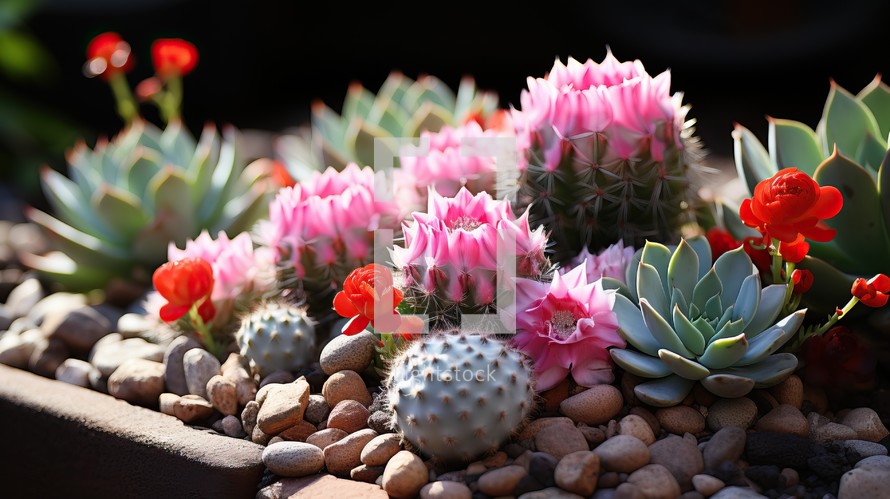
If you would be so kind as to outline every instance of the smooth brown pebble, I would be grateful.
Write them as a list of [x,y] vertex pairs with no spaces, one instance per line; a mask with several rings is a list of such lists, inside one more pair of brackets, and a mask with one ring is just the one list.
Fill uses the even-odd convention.
[[634,471],[645,465],[649,462],[650,456],[649,448],[641,441],[634,437],[626,435],[619,435],[607,440],[592,451],[599,456],[602,468],[609,471],[629,473]]
[[705,497],[709,497],[725,487],[725,483],[721,480],[713,476],[705,474],[698,474],[692,477],[693,488]]
[[235,415],[238,410],[238,402],[236,386],[235,382],[221,375],[214,375],[207,383],[206,390],[208,399],[215,409],[224,415]]
[[646,499],[673,499],[678,497],[681,493],[681,489],[679,484],[669,470],[664,466],[657,464],[649,464],[635,471],[629,475],[627,482],[637,486],[642,492]]
[[350,370],[335,372],[326,380],[322,388],[322,394],[330,407],[335,407],[341,400],[355,400],[367,407],[371,404],[372,400],[364,381],[358,373]]
[[376,431],[369,429],[364,429],[347,436],[327,446],[323,449],[326,467],[329,473],[342,477],[347,477],[352,469],[362,464],[360,458],[361,452],[365,445],[377,435]]
[[597,425],[605,423],[616,416],[622,408],[624,400],[619,389],[609,384],[601,384],[587,389],[564,400],[560,405],[560,411],[574,421],[591,425]]
[[779,404],[788,404],[800,410],[804,399],[804,388],[803,383],[797,375],[793,374],[779,384],[769,388],[769,392],[773,395]]
[[630,414],[622,418],[618,423],[618,433],[624,435],[629,435],[637,438],[647,445],[654,443],[656,439],[651,427],[642,417]]
[[689,433],[696,435],[705,430],[705,419],[699,411],[691,407],[685,406],[675,406],[672,407],[656,409],[655,416],[659,423],[667,432],[678,435]]
[[732,399],[719,399],[708,408],[708,415],[706,419],[707,425],[714,432],[726,427],[733,426],[745,429],[749,428],[753,424],[757,414],[757,408],[755,403],[751,399],[744,397]]
[[519,481],[528,474],[527,470],[521,466],[513,465],[503,467],[488,471],[480,476],[478,482],[479,491],[490,496],[494,497],[511,495]]
[[535,437],[535,445],[538,451],[545,452],[555,457],[557,460],[573,452],[590,450],[583,433],[574,426],[548,426],[539,431]]
[[416,497],[423,486],[429,482],[429,471],[421,458],[409,451],[400,451],[390,459],[385,468],[382,478],[381,487],[392,497],[398,499],[404,499]]
[[427,484],[420,490],[420,499],[472,499],[472,492],[468,486],[463,483],[455,481],[436,481]]
[[555,484],[564,490],[584,496],[589,496],[595,492],[600,468],[600,461],[599,456],[592,452],[586,451],[581,451],[566,455],[560,460],[555,469],[554,474]]
[[306,443],[308,443],[316,446],[323,450],[327,446],[345,438],[348,434],[345,431],[333,428],[328,428],[317,431],[306,438]]
[[397,453],[401,450],[400,439],[400,435],[392,433],[377,435],[363,447],[360,457],[362,463],[369,466],[383,466]]
[[804,437],[809,437],[809,425],[805,416],[794,406],[787,404],[782,404],[761,417],[755,424],[755,430],[760,431],[784,433],[789,433]]

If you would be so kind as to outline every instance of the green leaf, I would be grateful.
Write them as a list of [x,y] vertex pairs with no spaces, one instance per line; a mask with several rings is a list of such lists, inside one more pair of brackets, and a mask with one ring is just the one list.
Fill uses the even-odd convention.
[[739,241],[743,241],[746,237],[757,237],[761,234],[754,229],[745,225],[741,220],[739,214],[739,205],[731,205],[727,202],[724,202],[721,209],[723,223],[727,230],[731,233],[733,237]]
[[196,144],[190,133],[183,125],[180,120],[175,119],[170,122],[162,133],[160,139],[160,146],[167,162],[173,164],[178,168],[183,169],[190,163],[195,151]]
[[153,228],[167,236],[167,242],[174,242],[181,247],[187,239],[197,234],[196,218],[192,204],[190,188],[182,171],[166,165],[150,183],[149,190],[153,195],[154,205],[154,218],[151,222]]
[[[693,321],[692,320],[692,325],[698,330],[703,337],[706,343],[710,341],[712,337],[717,333],[710,321],[703,317],[699,317]],[[702,351],[703,354],[703,348]]]
[[[700,236],[684,239],[696,253],[698,260],[698,266],[695,278],[696,282],[708,272],[712,266],[713,257],[711,251],[710,244],[707,239],[707,238]],[[684,297],[690,297],[693,295],[684,293]]]
[[695,382],[675,375],[665,377],[639,384],[634,389],[634,393],[640,401],[651,406],[658,407],[671,407],[680,404],[692,390]]
[[743,333],[745,323],[741,320],[737,320],[733,321],[729,321],[725,322],[709,340],[709,343],[728,338],[733,338]]
[[[455,97],[453,92],[449,86],[434,76],[426,75],[417,80],[407,91],[402,103],[408,110],[418,109],[423,105],[427,103],[431,103],[447,110],[453,110],[455,106]],[[434,132],[439,130],[429,130]]]
[[110,280],[118,275],[121,271],[125,270],[125,266],[115,267],[106,260],[99,266],[90,267],[76,262],[63,252],[59,251],[52,251],[43,255],[38,255],[26,253],[20,255],[21,262],[27,267],[35,270],[48,279],[60,285],[66,290],[73,292],[88,292],[95,289],[102,289]]
[[436,132],[440,130],[449,123],[451,116],[450,111],[442,107],[427,101],[418,109],[404,125],[404,135],[417,137],[424,131]]
[[857,95],[857,99],[866,105],[872,113],[875,118],[879,128],[880,137],[887,137],[890,132],[890,87],[883,83],[879,75]]
[[668,281],[668,269],[671,257],[672,257],[671,250],[662,244],[649,241],[646,241],[641,254],[641,261],[646,264],[650,265],[657,273],[659,281],[664,293],[665,297],[671,296],[671,292],[670,285]]
[[213,170],[209,187],[205,196],[201,200],[193,199],[197,207],[197,216],[193,219],[208,223],[215,220],[222,216],[222,212],[231,195],[232,186],[238,181],[240,173],[239,169],[241,165],[238,155],[237,144],[237,131],[232,127],[228,127],[224,132],[223,140],[220,146],[218,163]]
[[832,82],[828,98],[825,105],[822,121],[819,126],[823,134],[822,140],[823,154],[827,156],[832,154],[835,146],[840,153],[848,157],[855,157],[861,142],[866,135],[876,136],[880,134],[878,124],[868,107],[843,88]]
[[102,218],[103,222],[115,232],[116,240],[129,242],[150,221],[142,208],[139,199],[130,193],[110,186],[105,186],[96,192],[91,202],[97,214]]
[[783,319],[762,333],[750,340],[748,350],[745,354],[736,364],[736,366],[747,366],[761,361],[766,357],[773,354],[777,351],[794,336],[805,318],[806,310],[797,310]]
[[613,309],[616,315],[618,323],[618,332],[621,337],[635,348],[653,357],[657,356],[657,352],[662,346],[653,336],[643,320],[642,311],[628,299],[622,295],[616,294]]
[[105,240],[111,236],[111,232],[91,209],[87,198],[83,197],[82,192],[72,181],[54,170],[46,167],[41,170],[41,178],[45,195],[55,214],[66,223],[89,235]]
[[699,310],[704,311],[707,303],[713,296],[719,296],[722,291],[722,286],[720,278],[717,275],[716,271],[712,267],[696,285],[693,292],[693,297],[691,305],[695,305]]
[[[806,306],[814,316],[826,317],[834,313],[836,307],[845,303],[849,300],[851,287],[856,277],[864,277],[869,278],[879,272],[878,268],[887,267],[890,262],[885,260],[880,262],[871,262],[873,271],[866,274],[856,275],[848,274],[819,258],[809,255],[798,264],[798,268],[808,270],[813,273],[814,281],[820,283],[811,288],[808,292],[803,295],[802,306]],[[866,315],[870,309],[866,307],[856,306],[848,313],[845,320]]]
[[734,304],[737,299],[742,285],[746,278],[752,275],[757,275],[758,271],[747,254],[742,247],[728,251],[719,257],[714,264],[715,271],[720,280],[722,286],[721,297],[722,304]]
[[361,85],[357,83],[349,85],[342,109],[342,116],[348,123],[355,118],[359,118],[364,119],[369,113],[373,105],[375,96]]
[[745,325],[751,322],[760,304],[761,292],[760,276],[755,274],[747,277],[743,282],[734,305],[733,319],[741,319]]
[[795,167],[811,176],[824,158],[819,140],[814,131],[804,124],[797,121],[790,120],[769,118],[769,148],[771,161],[780,169],[791,167]]
[[860,144],[860,148],[856,151],[855,160],[860,165],[866,166],[869,173],[874,174],[878,171],[885,154],[887,151],[887,143],[879,137],[874,137],[867,134]]
[[374,164],[374,138],[385,137],[390,135],[387,131],[372,123],[355,120],[350,125],[344,140],[346,145],[352,149],[355,160],[360,167],[368,166]]
[[760,181],[771,177],[779,171],[771,161],[767,151],[753,133],[743,126],[736,124],[732,136],[734,140],[734,157],[738,175],[745,183],[749,190],[749,194],[753,194],[755,187]]
[[665,295],[660,276],[653,266],[640,262],[637,274],[637,287],[640,303],[645,299],[658,313],[664,317],[669,316],[669,304]]
[[721,299],[719,295],[712,296],[706,303],[703,314],[703,316],[709,319],[716,320],[723,316],[724,308]]
[[883,159],[880,167],[878,171],[877,183],[880,200],[882,216],[884,224],[884,231],[890,235],[890,150],[888,150]]
[[126,250],[113,245],[110,241],[91,236],[72,227],[37,209],[30,209],[26,213],[28,219],[45,229],[53,242],[57,245],[59,249],[78,264],[95,267],[119,265],[130,261],[130,256]]
[[660,378],[671,374],[672,370],[658,358],[627,349],[611,348],[609,352],[614,362],[620,367],[626,371],[641,377],[650,378]]
[[464,77],[460,81],[454,107],[454,114],[453,118],[455,122],[463,122],[469,115],[476,100],[477,94],[477,90],[474,79],[470,77]]
[[829,226],[835,228],[837,232],[833,242],[858,265],[844,270],[851,273],[866,273],[874,262],[885,260],[890,252],[890,247],[883,218],[881,204],[876,185],[870,174],[862,167],[850,161],[842,155],[836,152],[817,169],[814,179],[822,186],[835,186],[844,197],[844,204],[838,215],[825,221]]
[[788,353],[779,353],[770,356],[758,363],[749,366],[735,367],[725,370],[725,374],[740,376],[748,378],[754,381],[754,388],[766,388],[776,385],[785,379],[796,370],[798,363],[798,359],[794,354]]
[[685,296],[691,296],[695,285],[698,281],[698,276],[690,270],[699,268],[699,259],[694,249],[684,240],[682,240],[674,252],[669,262],[667,274],[671,287],[677,289]]
[[640,309],[642,313],[643,320],[653,337],[658,341],[662,348],[666,348],[686,358],[693,358],[694,356],[685,346],[677,334],[666,320],[654,309],[649,304],[645,298],[641,298],[640,303]]
[[702,332],[683,314],[679,307],[673,307],[673,321],[674,329],[684,345],[690,351],[697,356],[703,353],[705,346],[705,339]]
[[727,398],[738,398],[747,395],[754,387],[754,381],[747,377],[723,373],[717,373],[705,378],[700,381],[703,387],[712,393],[720,397]]
[[661,349],[658,353],[661,360],[673,373],[686,379],[697,381],[711,374],[709,370],[704,366],[690,359],[685,358],[665,349]]
[[642,248],[636,250],[626,268],[625,282],[628,284],[632,297],[632,301],[638,302],[639,296],[637,288],[637,274],[640,263],[641,262]]
[[736,336],[714,340],[707,346],[703,355],[698,358],[700,363],[712,369],[723,369],[731,366],[741,359],[747,350],[748,346],[747,340],[744,334],[739,334]]
[[188,166],[188,177],[192,192],[193,199],[198,200],[204,199],[211,185],[215,169],[219,160],[218,152],[220,145],[220,138],[214,125],[207,125],[204,129],[195,150],[191,161]]

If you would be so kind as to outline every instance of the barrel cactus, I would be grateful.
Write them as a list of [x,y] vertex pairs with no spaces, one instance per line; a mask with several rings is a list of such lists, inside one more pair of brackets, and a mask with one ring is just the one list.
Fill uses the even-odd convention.
[[470,120],[483,121],[499,107],[497,94],[478,91],[473,79],[467,76],[462,80],[456,94],[442,80],[430,75],[422,75],[416,81],[399,72],[392,72],[375,95],[358,83],[350,85],[340,115],[320,101],[312,106],[311,127],[281,141],[279,149],[292,175],[299,180],[330,165],[340,170],[351,162],[365,167],[374,163],[374,139],[388,137],[419,137],[422,131],[438,132],[444,125],[456,127]]
[[826,243],[811,243],[809,255],[799,266],[814,272],[817,284],[805,297],[810,306],[829,313],[848,298],[848,291],[856,277],[868,278],[879,273],[890,273],[890,193],[890,177],[883,168],[889,168],[888,139],[890,132],[890,88],[877,77],[855,96],[832,81],[821,119],[815,130],[800,122],[786,119],[769,118],[769,149],[765,148],[753,133],[742,125],[737,125],[733,133],[735,144],[735,161],[739,175],[752,193],[757,183],[786,167],[795,167],[811,175],[820,185],[837,187],[844,196],[844,204],[839,214],[825,223],[837,231],[834,239]]
[[533,376],[528,358],[493,337],[452,331],[446,334],[424,337],[422,341],[413,342],[393,360],[385,383],[388,406],[393,415],[392,426],[398,428],[403,438],[421,453],[445,462],[468,462],[497,449],[526,422],[535,404]]
[[786,286],[777,284],[762,288],[757,269],[741,247],[725,253],[711,267],[711,253],[707,240],[698,237],[685,240],[672,249],[657,243],[647,243],[636,255],[627,272],[628,289],[616,295],[614,310],[618,318],[619,332],[633,349],[610,349],[612,359],[625,371],[650,380],[635,386],[635,394],[643,402],[660,408],[680,404],[698,381],[709,391],[721,397],[731,398],[744,396],[754,388],[767,387],[779,383],[796,369],[798,362],[794,353],[775,353],[795,335],[807,310],[798,310],[777,321],[785,301]]
[[619,241],[639,247],[647,240],[677,242],[682,224],[692,220],[692,210],[698,202],[694,173],[700,170],[701,149],[694,134],[693,121],[685,119],[690,106],[681,104],[682,93],[670,94],[670,73],[666,71],[654,77],[649,76],[640,61],[620,62],[609,51],[602,63],[578,61],[570,58],[567,65],[558,60],[545,78],[528,78],[528,89],[521,94],[521,109],[514,110],[513,118],[518,144],[522,152],[519,208],[530,205],[532,225],[544,223],[556,244],[553,249],[556,262],[563,263],[584,248],[595,251]]
[[48,167],[41,172],[44,191],[55,216],[36,209],[27,210],[27,218],[46,229],[60,250],[44,255],[26,255],[23,262],[72,290],[87,290],[103,287],[114,278],[148,284],[153,270],[166,261],[168,244],[172,243],[180,246],[204,230],[214,234],[223,230],[231,236],[249,229],[263,213],[267,199],[267,184],[261,180],[265,173],[257,168],[246,168],[237,156],[235,128],[227,128],[221,138],[213,125],[208,125],[197,143],[186,128],[176,119],[162,131],[150,123],[137,119],[111,141],[101,141],[92,150],[81,142],[68,155],[70,179]]
[[292,306],[285,303],[272,301],[264,303],[244,317],[241,325],[235,336],[241,355],[248,359],[255,371],[262,375],[281,370],[288,371],[296,371],[307,366],[316,358],[316,337],[313,320],[307,316],[305,308]]

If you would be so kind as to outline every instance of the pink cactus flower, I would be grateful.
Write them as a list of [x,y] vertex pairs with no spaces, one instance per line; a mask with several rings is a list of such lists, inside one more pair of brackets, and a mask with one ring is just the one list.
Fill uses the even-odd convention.
[[403,229],[405,240],[404,247],[395,247],[391,253],[395,267],[403,271],[409,291],[419,293],[446,307],[456,305],[465,310],[473,310],[494,304],[497,273],[505,263],[498,261],[497,249],[499,240],[515,240],[517,275],[538,277],[550,268],[544,253],[547,240],[542,227],[532,232],[528,226],[527,213],[517,219],[507,201],[496,201],[487,193],[472,194],[463,186],[453,198],[441,196],[435,189],[430,188],[427,213],[414,212],[413,220],[404,224]]
[[[652,78],[639,60],[632,62],[619,62],[609,50],[601,64],[588,59],[584,64],[572,58],[565,64],[558,60],[545,78],[528,77],[528,88],[520,95],[521,111],[512,110],[519,148],[526,151],[536,142],[543,147],[544,163],[549,172],[555,170],[563,156],[561,140],[597,133],[607,132],[609,150],[614,153],[615,159],[628,159],[642,147],[657,161],[663,160],[666,143],[656,138],[664,132],[681,147],[680,131],[689,107],[681,105],[682,93],[670,94],[670,74],[667,70]],[[658,131],[658,127],[665,124],[673,130]]]
[[551,283],[546,283],[530,279],[516,279],[516,334],[511,341],[516,347],[531,357],[535,366],[537,391],[545,391],[556,386],[570,374],[576,383],[589,387],[597,384],[610,383],[614,380],[609,347],[625,348],[625,341],[617,334],[618,324],[616,315],[612,310],[615,298],[613,290],[604,290],[600,280],[588,282],[585,265],[580,265],[564,275],[555,275]]
[[619,242],[609,246],[595,255],[591,254],[586,247],[559,272],[564,274],[580,266],[584,266],[588,282],[592,282],[603,277],[609,277],[625,283],[627,266],[631,261],[635,252],[634,247],[625,247],[623,242]]

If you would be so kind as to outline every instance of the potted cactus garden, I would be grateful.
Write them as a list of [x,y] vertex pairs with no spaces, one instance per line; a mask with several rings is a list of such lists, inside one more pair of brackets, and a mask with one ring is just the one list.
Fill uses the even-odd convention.
[[[769,118],[767,148],[753,123],[732,132],[740,190],[719,185],[682,94],[672,89],[670,71],[651,76],[640,61],[622,61],[608,49],[603,60],[557,60],[547,74],[529,77],[517,103],[504,102],[466,76],[455,90],[431,74],[415,78],[393,71],[376,92],[354,83],[340,103],[316,103],[305,128],[279,139],[279,157],[244,162],[237,128],[208,125],[196,138],[180,118],[188,74],[199,69],[196,46],[183,39],[158,39],[152,47],[153,76],[131,89],[125,76],[133,64],[130,45],[116,33],[104,33],[88,44],[85,72],[111,88],[124,126],[115,137],[77,145],[67,154],[68,171],[42,170],[41,181],[50,209],[28,208],[22,225],[44,244],[21,246],[4,236],[25,272],[0,307],[0,420],[13,430],[4,455],[3,485],[16,496],[179,497],[609,498],[888,497],[890,400],[885,356],[890,286],[890,207],[883,196],[890,127],[890,89],[878,78],[855,96],[833,83],[819,124]],[[65,483],[43,482],[32,468],[47,459]],[[156,109],[157,123],[143,116],[144,109]]]

